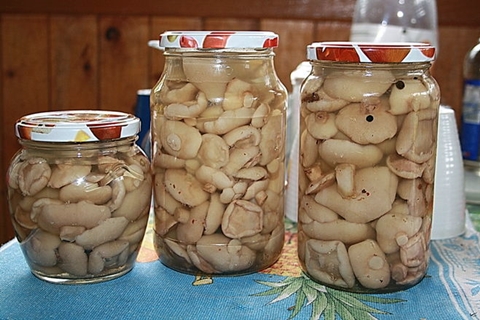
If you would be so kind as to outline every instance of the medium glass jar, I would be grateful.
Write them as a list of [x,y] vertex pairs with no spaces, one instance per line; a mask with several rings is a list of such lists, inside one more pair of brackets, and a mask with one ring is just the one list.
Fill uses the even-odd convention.
[[273,48],[277,46],[279,36],[270,32],[166,32],[160,36],[160,46],[165,48],[165,68],[151,95],[152,117],[151,131],[153,146],[155,217],[155,229],[154,242],[162,263],[177,271],[194,274],[246,274],[266,268],[278,259],[284,243],[283,200],[285,177],[285,132],[287,92],[275,73]]
[[353,292],[389,292],[409,288],[422,280],[428,267],[430,233],[432,220],[438,113],[440,98],[439,87],[428,71],[436,49],[430,45],[415,43],[372,44],[366,43],[328,42],[311,44],[307,50],[313,69],[302,86],[301,100],[299,194],[299,227],[298,254],[303,269],[312,279],[330,287]]
[[103,281],[119,277],[132,269],[146,229],[151,204],[152,182],[149,160],[135,143],[140,127],[140,119],[122,112],[96,111],[64,111],[37,113],[20,118],[16,124],[16,134],[22,147],[13,158],[7,174],[9,208],[16,235],[27,262],[33,274],[39,278],[53,283],[87,283]]

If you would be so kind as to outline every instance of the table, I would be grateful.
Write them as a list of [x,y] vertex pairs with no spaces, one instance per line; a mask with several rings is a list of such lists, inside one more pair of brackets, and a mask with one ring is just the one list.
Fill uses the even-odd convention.
[[34,277],[30,272],[16,240],[12,240],[0,248],[0,319],[202,319],[334,319],[337,313],[337,319],[432,319],[436,320],[469,319],[480,319],[480,242],[479,235],[468,218],[467,229],[464,235],[452,239],[431,241],[432,255],[427,275],[420,284],[408,290],[394,293],[373,295],[345,293],[319,285],[302,275],[297,261],[295,224],[287,221],[284,253],[279,260],[270,268],[261,272],[238,277],[197,277],[176,272],[166,267],[158,261],[152,242],[152,231],[150,225],[134,269],[123,277],[103,283],[80,285],[64,285],[47,283]]

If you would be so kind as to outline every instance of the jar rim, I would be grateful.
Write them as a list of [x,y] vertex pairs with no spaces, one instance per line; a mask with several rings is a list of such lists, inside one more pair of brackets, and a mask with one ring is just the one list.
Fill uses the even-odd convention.
[[256,50],[261,49],[275,48],[278,47],[279,36],[273,32],[267,31],[166,31],[160,35],[159,42],[159,48],[164,50],[171,49],[197,50],[206,49],[210,50],[215,49],[252,49]]
[[307,56],[308,60],[313,61],[351,62],[358,63],[407,63],[430,62],[435,60],[435,46],[426,43],[416,42],[390,42],[386,43],[366,42],[350,42],[334,41],[332,42],[315,42],[307,46]]
[[87,110],[69,110],[67,111],[52,111],[36,113],[24,116],[17,120],[15,127],[16,136],[20,139],[31,141],[48,142],[88,142],[105,141],[133,137],[139,133],[141,124],[139,118],[127,113],[115,111]]

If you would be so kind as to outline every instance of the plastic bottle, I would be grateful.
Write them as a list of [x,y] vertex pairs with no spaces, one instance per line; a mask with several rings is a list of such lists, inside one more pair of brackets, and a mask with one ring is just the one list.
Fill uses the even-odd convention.
[[435,0],[357,0],[352,23],[350,40],[358,42],[425,42],[438,47],[437,23],[437,8]]
[[[466,54],[463,67],[464,79],[464,93],[463,100],[462,121],[461,142],[463,158],[468,161],[480,161],[480,37],[479,42]],[[472,165],[478,166],[480,164],[474,163]]]

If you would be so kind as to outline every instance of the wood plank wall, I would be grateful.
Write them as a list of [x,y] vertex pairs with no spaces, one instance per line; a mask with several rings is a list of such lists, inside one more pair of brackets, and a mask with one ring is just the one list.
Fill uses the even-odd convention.
[[[0,111],[2,125],[0,131],[0,164],[2,181],[12,156],[19,148],[13,129],[14,120],[25,114],[48,110],[85,109],[108,109],[133,112],[137,89],[151,88],[159,77],[163,67],[162,53],[146,46],[149,39],[157,39],[160,33],[166,30],[269,30],[280,34],[280,46],[276,51],[276,68],[282,81],[290,89],[289,73],[305,58],[305,46],[313,41],[336,40],[348,40],[354,0],[273,0],[269,1],[245,0],[240,1],[190,0],[177,1],[129,0],[106,1],[98,0],[69,1],[63,0],[39,1],[35,0],[18,0],[0,2]],[[462,85],[462,61],[466,52],[477,40],[480,35],[480,2],[468,0],[437,0],[439,23],[440,53],[434,69],[434,74],[441,86],[443,103],[451,105],[457,112],[457,120],[461,111]],[[0,184],[0,245],[14,236],[7,209],[5,182]]]

